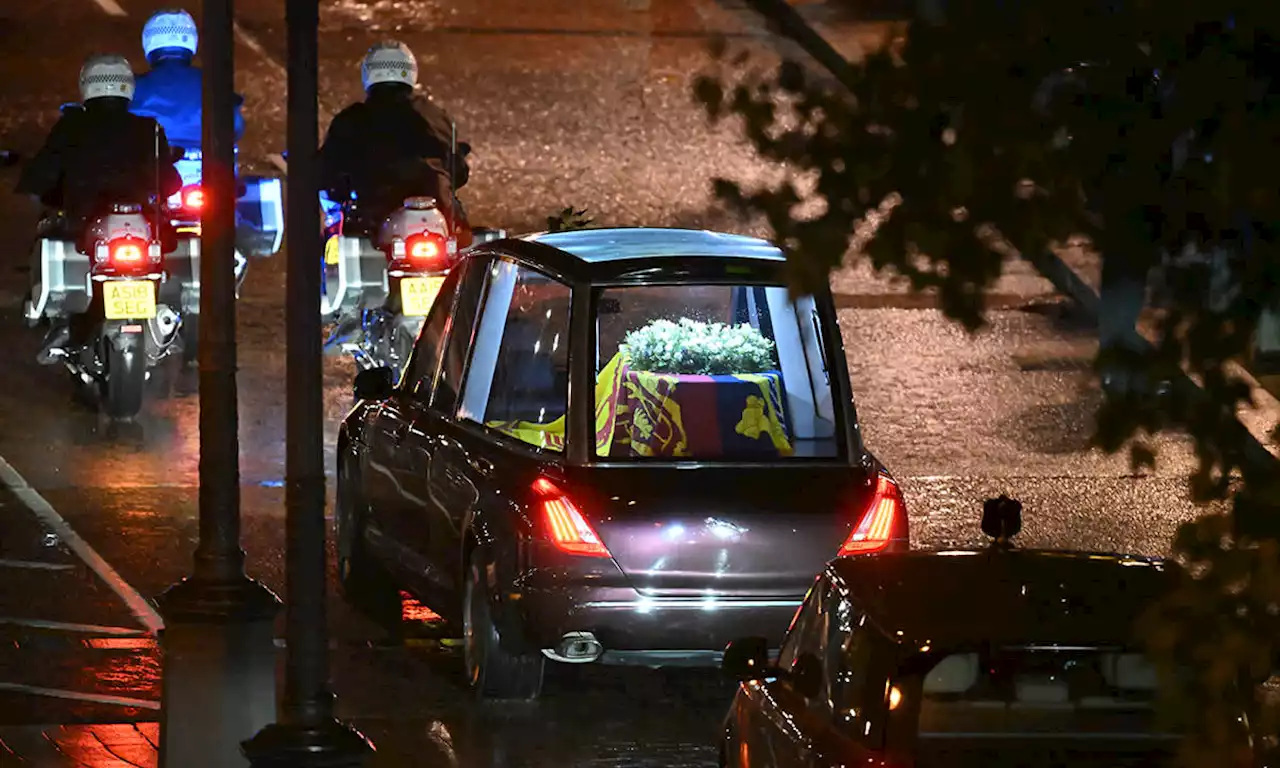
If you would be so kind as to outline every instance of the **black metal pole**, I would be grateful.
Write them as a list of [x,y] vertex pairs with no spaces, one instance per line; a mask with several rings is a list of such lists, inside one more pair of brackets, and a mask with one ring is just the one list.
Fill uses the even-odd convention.
[[318,3],[314,0],[289,0],[286,7],[288,34],[288,103],[287,124],[289,159],[287,231],[289,239],[286,315],[287,334],[286,493],[288,550],[287,555],[287,624],[288,650],[284,712],[288,721],[313,726],[332,718],[331,697],[327,689],[328,669],[324,508],[323,419],[319,255],[322,249],[318,202],[317,148],[318,144]]
[[240,546],[240,510],[238,420],[236,369],[236,310],[233,266],[235,246],[235,179],[233,19],[233,0],[205,0],[203,11],[205,50],[217,52],[204,63],[202,146],[202,182],[206,203],[202,217],[200,277],[199,378],[200,396],[199,527],[200,539],[195,558],[195,578],[204,581],[230,581],[244,578],[244,553]]
[[289,161],[286,226],[288,259],[286,314],[287,366],[286,460],[287,554],[286,624],[287,649],[285,694],[278,724],[269,726],[244,745],[244,752],[254,767],[359,766],[373,747],[361,734],[333,719],[333,697],[328,688],[328,631],[326,611],[325,484],[323,461],[323,406],[320,303],[322,246],[318,197],[318,0],[287,0],[288,71],[287,134]]
[[275,699],[273,624],[279,608],[279,598],[245,573],[245,554],[240,545],[240,488],[236,367],[235,242],[235,177],[233,0],[203,0],[204,55],[202,119],[202,185],[205,199],[198,252],[200,292],[199,360],[200,434],[199,491],[199,537],[192,576],[169,588],[156,602],[166,624],[161,636],[165,659],[162,691],[161,768],[185,768],[192,765],[233,766],[243,760],[235,745],[270,721]]

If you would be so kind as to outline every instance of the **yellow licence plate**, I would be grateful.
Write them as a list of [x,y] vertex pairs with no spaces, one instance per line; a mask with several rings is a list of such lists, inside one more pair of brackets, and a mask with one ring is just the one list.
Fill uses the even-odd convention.
[[400,288],[402,307],[402,311],[405,316],[424,316],[428,314],[444,281],[444,277],[420,277],[418,278],[403,278],[400,282]]
[[155,286],[150,280],[140,281],[107,281],[102,283],[105,317],[110,320],[133,319],[150,319],[156,316]]

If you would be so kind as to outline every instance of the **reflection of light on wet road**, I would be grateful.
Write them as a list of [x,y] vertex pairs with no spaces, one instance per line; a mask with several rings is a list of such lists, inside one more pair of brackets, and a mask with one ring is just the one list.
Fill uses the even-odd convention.
[[105,652],[79,659],[77,689],[159,700],[160,694],[161,659],[158,647],[154,643],[149,647],[115,647]]
[[88,648],[102,650],[137,650],[154,649],[158,646],[155,639],[139,637],[112,637],[110,638],[91,638],[84,641],[84,645]]
[[44,734],[68,759],[68,763],[86,768],[117,768],[121,766],[152,766],[156,765],[159,736],[159,726],[153,723],[97,725],[84,728],[58,728],[56,735]]
[[453,768],[458,765],[458,758],[454,750],[452,736],[445,724],[439,721],[433,721],[428,728],[428,738],[437,748],[440,754],[444,756],[449,766]]
[[442,624],[444,619],[407,592],[400,592],[402,610],[401,617],[402,622],[413,624]]

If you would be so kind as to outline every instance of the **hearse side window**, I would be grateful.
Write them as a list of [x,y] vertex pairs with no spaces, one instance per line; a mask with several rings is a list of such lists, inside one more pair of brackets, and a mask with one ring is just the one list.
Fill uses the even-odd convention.
[[541,449],[563,452],[568,389],[568,357],[571,297],[570,286],[526,266],[507,261],[496,262],[490,272],[463,398],[458,409],[458,418],[472,421]]
[[446,279],[421,329],[412,355],[406,366],[402,382],[403,390],[424,403],[430,399],[448,322],[451,316],[457,287],[468,262],[463,261]]
[[467,357],[472,341],[480,299],[480,294],[486,271],[477,264],[467,270],[459,285],[458,296],[448,326],[443,358],[430,407],[442,414],[451,414],[455,407]]

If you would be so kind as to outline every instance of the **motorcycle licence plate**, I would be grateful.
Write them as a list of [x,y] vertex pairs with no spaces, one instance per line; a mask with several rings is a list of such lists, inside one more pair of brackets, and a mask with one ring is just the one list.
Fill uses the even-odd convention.
[[156,307],[155,287],[150,280],[140,281],[107,281],[102,283],[105,317],[111,320],[134,319],[150,319],[155,317],[157,312]]
[[400,284],[402,311],[405,316],[424,316],[428,314],[444,281],[444,277],[417,277],[401,279]]

